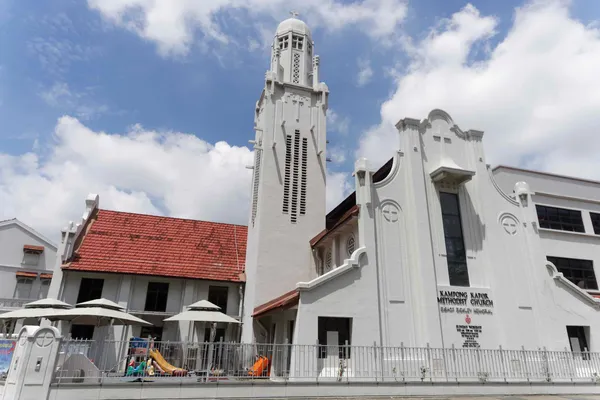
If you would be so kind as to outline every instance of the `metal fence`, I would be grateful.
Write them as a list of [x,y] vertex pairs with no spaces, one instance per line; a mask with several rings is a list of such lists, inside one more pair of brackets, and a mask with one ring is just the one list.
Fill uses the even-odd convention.
[[588,382],[600,383],[600,353],[563,351],[486,349],[385,347],[375,346],[326,346],[314,345],[215,343],[169,342],[151,342],[139,343],[112,341],[89,341],[63,340],[57,362],[55,382],[93,382],[145,380],[165,380],[199,382],[264,380],[308,382],[396,382],[400,383],[419,382]]

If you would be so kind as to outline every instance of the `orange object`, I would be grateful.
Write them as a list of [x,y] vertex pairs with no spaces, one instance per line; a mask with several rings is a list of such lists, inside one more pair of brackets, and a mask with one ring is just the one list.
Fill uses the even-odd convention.
[[261,356],[260,356],[253,366],[249,372],[250,377],[251,376],[262,376],[264,372],[268,370],[269,365],[269,361],[267,357]]

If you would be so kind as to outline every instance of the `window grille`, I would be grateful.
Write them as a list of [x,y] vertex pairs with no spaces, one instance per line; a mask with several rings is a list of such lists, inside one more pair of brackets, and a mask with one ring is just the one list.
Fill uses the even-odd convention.
[[292,76],[293,80],[293,83],[300,83],[300,54],[298,53],[294,53],[293,58],[293,72]]
[[300,197],[300,214],[305,216],[306,210],[306,202],[307,180],[307,161],[308,153],[307,149],[308,145],[308,141],[307,138],[302,138],[302,156],[301,171],[301,175],[300,190],[301,188]]
[[332,258],[332,254],[331,250],[328,250],[325,257],[325,270],[324,272],[326,273],[330,271],[331,271],[333,262]]
[[293,168],[292,188],[291,205],[291,223],[297,223],[298,200],[299,166],[299,160],[300,134],[299,130],[296,130],[294,140]]
[[292,143],[292,139],[291,135],[286,135],[286,148],[285,161],[284,184],[283,206],[282,210],[285,215],[289,212],[290,198],[289,199],[290,191],[290,179],[291,173]]
[[347,240],[347,244],[346,242],[348,256],[351,256],[355,250],[355,238],[353,234],[350,234],[350,235]]

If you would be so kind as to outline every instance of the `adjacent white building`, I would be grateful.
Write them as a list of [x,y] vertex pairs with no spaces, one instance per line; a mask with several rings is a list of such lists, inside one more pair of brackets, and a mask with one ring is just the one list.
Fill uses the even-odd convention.
[[356,191],[325,216],[325,198],[327,85],[318,82],[318,62],[308,26],[293,18],[280,23],[273,44],[270,70],[266,72],[265,86],[256,105],[254,150],[255,157],[246,264],[247,278],[242,337],[244,341],[330,345],[387,346],[536,349],[600,351],[600,295],[595,270],[600,260],[600,183],[507,167],[490,168],[485,159],[482,131],[462,129],[444,110],[434,110],[419,119],[403,118],[397,124],[397,146],[394,157],[377,170],[365,159],[357,160],[354,172]]
[[17,219],[0,221],[0,313],[20,308],[26,303],[46,297],[49,289],[56,257],[57,247],[52,241]]

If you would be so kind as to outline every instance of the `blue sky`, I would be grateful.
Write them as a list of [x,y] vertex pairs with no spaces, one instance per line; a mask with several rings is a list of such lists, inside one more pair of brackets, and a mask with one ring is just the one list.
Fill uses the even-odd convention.
[[[580,120],[582,129],[596,125],[597,118],[590,115],[597,99],[578,99],[577,108],[558,122],[540,116],[540,109],[563,107],[560,103],[547,104],[548,94],[522,87],[540,78],[535,88],[551,85],[566,99],[577,97],[568,78],[558,76],[560,66],[541,74],[523,67],[506,82],[525,82],[509,90],[506,84],[488,92],[487,109],[474,111],[486,101],[461,94],[463,87],[489,87],[483,80],[504,75],[501,69],[510,64],[496,61],[508,54],[520,55],[540,52],[539,60],[551,61],[561,47],[573,48],[573,56],[585,52],[581,64],[570,62],[576,84],[593,89],[592,77],[584,67],[599,62],[590,49],[597,49],[600,3],[594,0],[524,2],[520,1],[397,0],[284,2],[279,0],[251,0],[246,8],[235,0],[212,0],[198,3],[173,0],[167,12],[152,9],[151,1],[132,8],[133,0],[116,0],[112,2],[64,0],[0,0],[0,164],[6,171],[0,174],[0,218],[16,216],[48,233],[67,218],[75,218],[82,211],[84,192],[100,191],[105,207],[244,223],[248,190],[245,173],[220,195],[238,199],[243,210],[233,215],[210,202],[199,212],[193,198],[202,203],[204,194],[174,183],[170,175],[152,182],[153,169],[191,169],[190,164],[159,165],[164,160],[177,160],[169,143],[180,149],[190,133],[198,139],[189,148],[225,141],[228,147],[218,151],[211,148],[197,150],[203,154],[219,153],[222,163],[247,164],[250,151],[242,148],[252,136],[253,108],[261,90],[269,58],[269,40],[279,21],[288,17],[287,9],[297,9],[312,28],[317,53],[321,56],[321,79],[328,84],[333,115],[328,131],[332,156],[330,206],[351,190],[350,173],[356,154],[368,155],[376,168],[389,148],[392,123],[406,116],[423,118],[431,108],[446,108],[460,126],[488,131],[488,161],[589,176],[594,166],[595,154],[574,165],[568,149],[548,160],[540,149],[540,128],[545,124],[561,127],[560,132],[549,130],[545,138],[558,144],[569,140],[565,128]],[[111,140],[122,148],[140,145],[142,133],[153,137],[151,144],[158,154],[151,165],[139,149],[122,155],[127,161],[91,154]],[[131,164],[143,165],[131,183],[107,172],[116,164],[134,174]],[[215,167],[212,155],[206,170],[178,173],[177,179],[201,180]],[[176,199],[152,186],[163,184],[181,192]],[[516,119],[509,121],[496,110],[505,106]],[[49,217],[46,192],[57,196]],[[515,112],[513,95],[527,103]],[[217,172],[226,179],[237,170],[233,168]],[[444,78],[453,84],[430,87]],[[531,43],[524,54],[517,43]],[[544,23],[554,26],[556,38]],[[463,82],[452,92],[448,87]],[[107,143],[105,151],[115,153]]]

